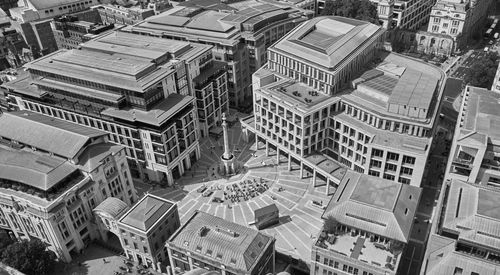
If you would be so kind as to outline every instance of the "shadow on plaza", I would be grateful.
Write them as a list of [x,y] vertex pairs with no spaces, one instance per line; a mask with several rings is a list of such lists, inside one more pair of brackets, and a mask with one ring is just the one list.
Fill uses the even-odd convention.
[[275,224],[268,227],[267,228],[267,229],[271,229],[288,223],[292,221],[292,218],[288,215],[284,216],[279,217],[279,222]]

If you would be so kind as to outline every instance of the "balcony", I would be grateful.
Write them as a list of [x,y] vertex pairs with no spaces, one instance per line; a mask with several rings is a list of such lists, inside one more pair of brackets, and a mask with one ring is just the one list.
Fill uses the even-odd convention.
[[216,61],[212,61],[212,64],[208,65],[201,71],[199,75],[194,78],[193,80],[195,87],[195,89],[202,89],[208,85],[211,82],[215,80],[226,72],[226,64],[223,62]]

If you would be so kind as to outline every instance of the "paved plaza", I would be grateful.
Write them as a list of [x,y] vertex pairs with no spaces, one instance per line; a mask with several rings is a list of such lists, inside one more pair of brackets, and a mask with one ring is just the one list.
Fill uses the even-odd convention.
[[[201,141],[201,159],[177,181],[176,187],[161,188],[157,187],[153,188],[139,183],[135,185],[139,192],[148,192],[178,202],[179,215],[183,224],[195,210],[201,210],[239,224],[247,226],[254,221],[253,210],[275,203],[280,211],[280,223],[262,231],[276,238],[276,250],[310,263],[311,246],[323,223],[320,218],[323,212],[322,208],[312,205],[312,200],[319,201],[326,205],[329,199],[325,194],[326,186],[312,187],[312,177],[300,179],[298,164],[292,164],[292,171],[288,171],[288,164],[286,158],[281,158],[279,165],[275,152],[271,151],[269,156],[265,155],[264,145],[260,143],[258,151],[255,142],[247,143],[243,141],[240,125],[237,123],[228,131],[231,148],[238,160],[244,167],[244,171],[239,175],[234,176],[228,179],[222,178],[216,173],[212,169],[222,153],[222,139],[206,138]],[[223,193],[230,194],[229,188],[234,188],[234,183],[240,188],[247,186],[262,187],[258,192],[254,192],[253,196],[239,196],[239,201],[228,199],[221,203],[211,201],[219,193],[224,200]],[[215,192],[206,198],[197,189],[203,186]]]

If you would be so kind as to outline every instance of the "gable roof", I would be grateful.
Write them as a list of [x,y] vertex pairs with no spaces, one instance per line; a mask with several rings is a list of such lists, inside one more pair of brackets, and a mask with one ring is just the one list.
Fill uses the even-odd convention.
[[170,238],[167,245],[188,251],[201,257],[215,260],[228,268],[232,268],[246,273],[254,268],[257,261],[267,249],[269,245],[273,245],[273,238],[258,231],[223,219],[207,213],[199,211],[195,211],[188,221]]
[[95,208],[94,207],[93,211],[102,212],[107,214],[116,219],[120,217],[121,214],[129,208],[127,204],[121,200],[117,198],[113,197],[108,197]]
[[411,227],[420,197],[421,190],[420,188],[362,174],[349,170],[343,178],[335,194],[330,201],[323,215],[323,219],[331,215],[337,219],[339,223],[366,231],[392,239],[398,240],[406,243],[409,238]]
[[108,135],[105,132],[73,123],[28,111],[21,111],[6,113],[0,115],[0,136],[14,140],[22,143],[31,146],[65,157],[69,159],[74,158],[82,148],[89,143],[91,139]]
[[99,144],[94,144],[86,147],[82,153],[79,156],[78,166],[83,170],[87,172],[91,172],[97,168],[102,164],[102,160],[108,156],[113,155],[118,152],[124,148],[120,145],[109,143],[97,143]]
[[174,203],[160,197],[149,194],[147,194],[138,202],[126,213],[120,219],[120,223],[140,230],[146,232],[150,230],[155,223],[161,219],[164,215],[168,215],[171,208],[176,205]]

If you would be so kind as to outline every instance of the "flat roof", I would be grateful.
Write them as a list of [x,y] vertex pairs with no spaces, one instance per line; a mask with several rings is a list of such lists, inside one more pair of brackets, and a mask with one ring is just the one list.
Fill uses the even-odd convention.
[[157,126],[159,126],[166,121],[176,114],[178,110],[186,106],[194,100],[194,98],[190,96],[186,96],[179,94],[173,93],[156,105],[151,108],[151,110],[147,111],[137,109],[133,108],[125,109],[108,108],[102,111],[101,114],[112,117],[117,118],[131,122],[141,122]]
[[146,36],[118,31],[114,31],[83,44],[80,49],[66,50],[61,50],[33,61],[25,65],[26,68],[55,74],[138,92],[142,92],[174,71],[171,65],[183,60],[188,60],[202,51],[209,51],[212,46]]
[[0,146],[0,178],[19,182],[34,187],[43,191],[47,191],[62,180],[77,170],[77,168],[66,160],[46,155],[36,154],[37,153],[21,150],[17,150]]
[[307,62],[316,64],[328,69],[333,70],[362,46],[367,44],[370,39],[378,35],[382,34],[384,30],[379,26],[364,21],[336,16],[330,16],[326,17],[317,17],[310,20],[296,28],[273,46],[273,48],[292,55]]
[[103,136],[107,136],[107,133],[99,130],[66,121],[59,119],[28,111],[6,112],[0,116],[0,136],[26,144],[70,159],[74,158],[91,139]]
[[468,86],[465,99],[467,103],[462,111],[464,115],[464,121],[461,128],[483,134],[485,134],[491,138],[493,142],[497,144],[500,143],[500,109],[498,105],[500,101],[500,94],[491,91],[486,89]]
[[273,245],[273,238],[258,231],[223,219],[200,211],[196,211],[183,226],[176,231],[168,241],[168,245],[190,252],[201,257],[213,259],[229,268],[250,272],[269,245]]
[[406,243],[409,239],[410,231],[421,193],[421,189],[417,187],[399,183],[376,177],[358,173],[351,170],[348,170],[340,183],[338,188],[328,205],[322,217],[325,218],[331,215],[336,218],[338,222],[342,224]]
[[[361,106],[365,109],[368,109],[381,115],[414,122],[429,123],[434,116],[435,111],[439,105],[435,103],[437,101],[439,90],[438,84],[443,77],[441,73],[435,68],[429,65],[392,53],[383,56],[382,61],[369,70],[365,72],[358,78],[352,81],[356,89],[345,93],[341,97],[352,104]],[[400,114],[389,107],[394,104],[410,110],[417,108],[427,110],[427,116],[424,118],[409,114]],[[399,108],[394,108],[399,111]]]
[[459,234],[459,239],[465,240],[474,243],[478,243],[484,246],[496,249],[500,246],[500,216],[499,211],[500,191],[494,188],[489,188],[483,185],[478,185],[464,182],[459,180],[453,179],[451,182],[443,220],[443,230],[450,230]]
[[137,202],[134,206],[121,217],[119,221],[121,223],[142,231],[146,232],[151,229],[153,225],[161,219],[165,215],[169,214],[170,209],[175,206],[175,203],[160,197],[149,194],[146,194],[142,199]]

